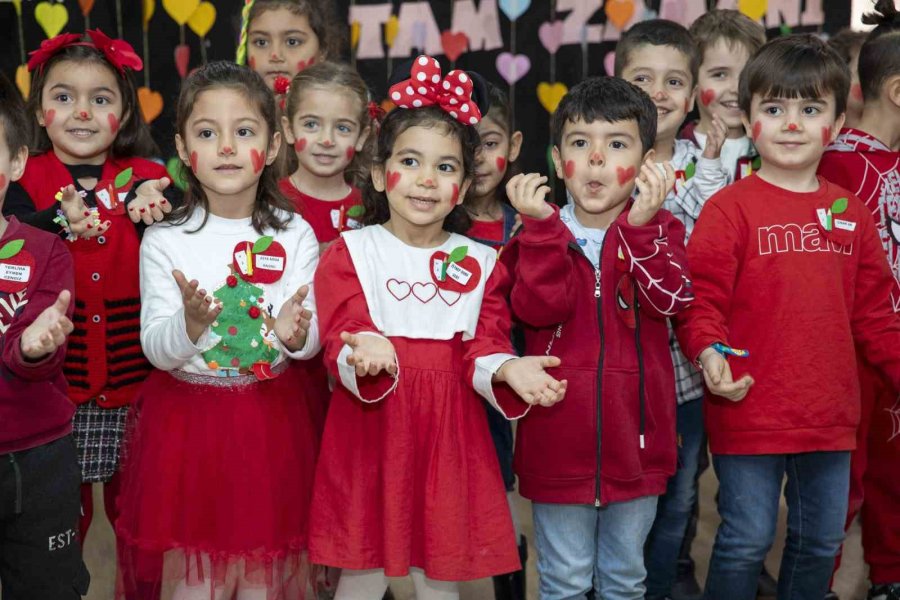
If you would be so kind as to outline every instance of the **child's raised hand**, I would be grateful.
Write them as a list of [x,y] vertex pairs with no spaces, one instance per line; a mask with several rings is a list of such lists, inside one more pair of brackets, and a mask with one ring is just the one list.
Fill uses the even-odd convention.
[[217,300],[213,303],[214,298],[208,296],[206,291],[198,288],[200,283],[196,280],[188,281],[183,273],[179,270],[174,270],[172,274],[181,291],[184,308],[184,314],[187,334],[192,343],[196,343],[208,326],[214,322],[223,309],[223,305]]
[[61,190],[60,207],[68,223],[69,232],[81,238],[91,238],[105,233],[112,222],[96,223],[94,214],[85,204],[81,196],[76,190],[74,186],[70,184]]
[[663,163],[664,173],[661,173],[659,168],[650,156],[642,163],[642,167],[636,181],[639,193],[633,204],[628,216],[628,223],[633,226],[642,226],[647,224],[656,214],[661,207],[669,191],[673,189],[675,178],[674,170],[669,162]]
[[394,347],[388,339],[378,335],[353,334],[344,331],[340,335],[342,341],[352,348],[352,352],[347,358],[347,364],[355,367],[357,377],[376,375],[382,371],[386,371],[389,375],[396,375],[398,371]]
[[128,205],[129,218],[135,223],[143,221],[147,225],[162,221],[167,213],[171,211],[172,207],[162,193],[172,182],[166,176],[159,179],[145,181],[139,185],[136,191],[136,196]]
[[548,181],[548,178],[537,173],[519,174],[512,177],[506,185],[507,194],[513,207],[521,214],[536,219],[544,219],[553,214],[553,210],[545,200],[550,188],[544,184]]
[[539,405],[548,407],[562,400],[566,394],[567,380],[558,381],[547,373],[545,369],[559,366],[561,362],[559,358],[551,356],[526,356],[506,361],[499,369],[493,379],[498,382],[506,382],[528,405]]
[[727,128],[723,120],[717,115],[713,115],[712,121],[712,125],[707,133],[707,138],[705,147],[702,156],[708,159],[715,159],[720,157],[721,150],[727,137]]
[[747,394],[754,381],[750,375],[745,375],[735,383],[727,359],[710,346],[701,353],[699,359],[701,364],[706,385],[713,394],[723,397],[735,402],[742,400]]
[[73,329],[73,324],[66,314],[71,298],[71,293],[67,290],[63,290],[59,294],[54,304],[44,310],[24,331],[20,339],[20,348],[23,356],[31,360],[38,360],[55,351],[65,342],[66,337]]
[[280,309],[275,322],[275,333],[284,345],[292,351],[302,348],[305,344],[312,317],[312,312],[304,308],[302,304],[309,292],[309,285],[303,285],[285,302]]

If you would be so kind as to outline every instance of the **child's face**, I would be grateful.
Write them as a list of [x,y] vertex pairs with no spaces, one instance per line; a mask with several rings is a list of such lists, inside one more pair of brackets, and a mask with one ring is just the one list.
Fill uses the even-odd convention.
[[124,104],[116,77],[111,68],[97,63],[65,60],[56,63],[49,69],[41,94],[41,106],[36,116],[40,125],[46,129],[56,154],[64,164],[103,164],[123,121]]
[[738,102],[738,87],[740,74],[750,55],[749,50],[741,43],[733,42],[721,37],[715,43],[708,45],[704,53],[698,76],[698,88],[699,110],[702,120],[706,123],[711,123],[713,115],[718,115],[731,131],[742,132],[742,115]]
[[835,100],[833,92],[819,98],[769,98],[755,93],[752,98],[749,120],[745,119],[744,124],[765,165],[773,166],[782,170],[799,170],[811,168],[815,170],[826,146],[834,139],[843,123],[844,115],[835,116]]
[[322,58],[319,40],[311,28],[307,17],[298,15],[286,8],[276,8],[262,12],[251,22],[248,34],[247,56],[249,67],[262,75],[269,87],[274,90],[274,82],[277,77],[284,77],[290,80],[300,71]]
[[17,153],[11,152],[6,142],[6,135],[4,123],[0,122],[0,205],[1,207],[10,183],[19,179],[23,175],[28,155],[27,147],[21,147]]
[[470,181],[464,178],[462,144],[442,126],[423,127],[414,126],[407,129],[396,138],[391,155],[384,165],[376,165],[372,171],[373,184],[376,190],[386,192],[392,220],[399,219],[414,226],[424,227],[442,222],[457,204],[461,203],[469,186]]
[[233,89],[220,88],[203,91],[197,95],[193,108],[181,134],[176,135],[176,144],[181,160],[190,167],[205,190],[221,197],[237,195],[257,185],[264,167],[274,161],[280,145],[280,136],[279,132],[270,133],[262,116],[245,95]]
[[560,147],[554,146],[552,154],[557,176],[564,179],[566,187],[578,208],[590,214],[599,215],[617,207],[625,202],[630,196],[634,187],[634,181],[645,155],[643,150],[637,120],[610,122],[599,120],[587,123],[580,119],[574,122],[565,122]]
[[505,126],[488,115],[478,123],[477,128],[482,144],[477,155],[476,174],[472,184],[472,194],[479,197],[492,193],[499,187],[507,171],[509,164],[517,159],[520,151],[522,140],[522,133],[517,131],[510,135]]
[[657,140],[669,140],[674,139],[686,115],[693,108],[694,88],[692,80],[689,57],[675,47],[644,44],[631,50],[620,77],[644,90],[652,99],[658,111]]
[[294,147],[301,169],[317,177],[329,177],[342,173],[350,163],[357,152],[363,148],[370,129],[362,127],[359,118],[364,109],[360,104],[360,100],[350,93],[339,88],[321,88],[313,87],[302,92],[293,119],[289,121],[285,115],[281,118],[286,141]]

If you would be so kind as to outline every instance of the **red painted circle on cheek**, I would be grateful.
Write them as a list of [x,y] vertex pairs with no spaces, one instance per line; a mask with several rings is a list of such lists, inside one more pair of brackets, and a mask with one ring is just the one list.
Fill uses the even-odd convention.
[[54,120],[55,116],[55,109],[50,109],[44,112],[44,117],[45,127],[49,127]]
[[5,175],[1,173],[0,174],[0,190],[4,190],[6,188],[7,184],[7,180]]
[[253,70],[255,70],[256,66],[256,62],[255,57],[250,57],[248,61],[248,63],[249,67]]
[[502,173],[505,171],[507,162],[506,158],[502,157],[497,157],[496,160],[496,164],[498,171]]
[[351,146],[346,149],[346,158],[348,161],[352,161],[355,156],[356,152],[355,147]]
[[110,127],[112,135],[116,135],[120,127],[120,122],[116,115],[111,112],[108,116],[108,120]]
[[701,102],[704,106],[708,106],[712,103],[715,98],[715,90],[711,89],[706,89],[701,91],[701,97],[700,95]]
[[822,128],[822,140],[823,146],[827,146],[831,143],[832,133],[832,127],[827,126]]
[[305,69],[313,63],[309,62],[308,62],[304,60],[300,60],[297,64],[297,72],[303,71]]
[[391,192],[396,186],[400,179],[400,173],[387,171],[386,174],[386,191]]
[[302,152],[305,148],[307,144],[307,140],[304,138],[300,138],[296,140],[294,144],[294,148],[296,152]]
[[459,187],[455,182],[452,186],[452,193],[451,202],[454,206],[458,203],[459,199]]
[[761,123],[757,121],[753,124],[752,129],[752,141],[756,142],[760,136],[762,127]]
[[564,165],[564,173],[566,178],[570,178],[574,175],[575,169],[575,163],[571,160],[567,160]]
[[198,155],[196,151],[192,151],[190,154],[190,162],[192,170],[195,174],[198,168]]
[[864,100],[862,91],[860,83],[856,83],[851,86],[850,93],[853,98],[858,101],[862,101]]

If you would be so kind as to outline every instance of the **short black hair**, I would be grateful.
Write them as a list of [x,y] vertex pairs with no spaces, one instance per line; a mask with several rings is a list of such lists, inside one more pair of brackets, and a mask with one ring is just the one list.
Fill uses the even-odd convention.
[[662,19],[654,19],[637,23],[623,33],[615,49],[614,75],[621,77],[622,73],[627,65],[632,51],[642,45],[663,46],[673,47],[689,58],[690,71],[692,87],[697,81],[701,56],[694,39],[688,30],[683,26],[673,21]]
[[850,84],[850,69],[836,50],[811,33],[776,38],[763,46],[748,62],[741,73],[739,87],[739,104],[742,111],[749,116],[753,96],[757,94],[769,97],[786,98],[820,98],[830,93],[835,95],[836,116],[845,113]]
[[0,122],[3,128],[3,140],[7,147],[11,159],[23,146],[27,148],[30,135],[30,124],[25,110],[24,103],[18,91],[12,83],[4,74],[0,73]]
[[657,110],[650,97],[638,87],[618,77],[601,76],[588,78],[577,84],[565,95],[551,119],[551,130],[552,142],[555,146],[560,147],[564,127],[567,122],[574,122],[579,119],[587,123],[599,120],[612,123],[621,121],[636,120],[642,144],[642,151],[646,152],[654,146],[657,128]]
[[863,18],[863,23],[877,25],[870,33],[860,49],[858,68],[860,82],[864,100],[869,101],[877,98],[886,79],[900,73],[900,12],[894,7],[893,0],[879,0],[874,7],[874,12],[865,14]]

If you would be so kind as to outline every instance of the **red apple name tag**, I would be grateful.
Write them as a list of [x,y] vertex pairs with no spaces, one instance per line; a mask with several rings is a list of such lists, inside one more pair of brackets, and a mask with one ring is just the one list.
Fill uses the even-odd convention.
[[19,239],[4,244],[0,251],[0,292],[13,293],[25,290],[31,278],[35,263],[33,255],[22,248],[25,240]]
[[473,291],[480,281],[482,272],[480,265],[474,257],[468,255],[468,246],[461,246],[452,250],[449,254],[442,251],[435,252],[430,258],[431,274],[436,285],[443,290],[463,293]]
[[253,283],[267,284],[276,282],[283,276],[287,262],[285,248],[270,236],[265,236],[254,242],[244,241],[237,244],[233,252],[233,264],[234,270],[243,280]]

